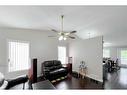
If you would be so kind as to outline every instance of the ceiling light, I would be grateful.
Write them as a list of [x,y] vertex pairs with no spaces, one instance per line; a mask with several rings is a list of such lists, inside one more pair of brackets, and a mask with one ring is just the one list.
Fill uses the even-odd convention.
[[[77,31],[74,30],[69,32],[65,32],[63,29],[64,25],[63,26],[64,15],[61,15],[61,29],[62,30],[58,31],[54,29],[52,29],[50,30],[58,34],[58,36],[56,36],[57,37],[60,37],[58,38],[61,42],[61,40],[66,40],[67,38],[74,39],[76,38],[70,35],[72,35],[73,34],[77,32]],[[53,36],[48,36],[51,37],[55,37]]]
[[61,35],[59,38],[60,41],[64,39],[63,35],[62,37]]
[[66,40],[68,38],[65,37],[62,39]]

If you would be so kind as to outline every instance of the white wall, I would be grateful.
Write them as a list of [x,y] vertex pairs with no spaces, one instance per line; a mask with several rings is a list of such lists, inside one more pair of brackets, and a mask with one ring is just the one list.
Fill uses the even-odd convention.
[[22,74],[27,74],[28,72],[29,71],[24,71],[9,73],[8,70],[7,55],[8,57],[7,52],[7,40],[10,39],[17,40],[21,40],[30,42],[30,58],[37,58],[38,60],[38,67],[37,65],[38,69],[38,75],[42,74],[41,73],[41,63],[46,60],[55,59],[59,58],[58,57],[58,53],[57,48],[58,45],[68,46],[68,44],[64,42],[60,42],[59,44],[59,41],[55,38],[50,38],[47,36],[52,35],[52,31],[50,35],[49,33],[51,32],[45,32],[34,30],[17,29],[8,29],[0,28],[0,72],[4,73],[5,77],[8,78],[12,78]]
[[78,69],[80,61],[83,61],[81,60],[85,61],[87,66],[88,66],[87,71],[87,76],[94,79],[102,82],[102,64],[103,52],[102,37],[95,37],[97,38],[93,38],[86,40],[81,40],[73,41],[73,42],[69,44],[69,57],[70,55],[73,59],[73,71],[78,71]]

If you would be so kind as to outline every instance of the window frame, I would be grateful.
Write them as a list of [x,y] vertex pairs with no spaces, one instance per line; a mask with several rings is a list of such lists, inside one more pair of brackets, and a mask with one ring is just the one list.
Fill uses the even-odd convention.
[[[30,42],[28,41],[21,40],[11,39],[7,39],[7,59],[6,57],[7,63],[7,71],[8,73],[19,72],[28,70],[30,65]],[[29,51],[28,55],[29,53],[28,58],[29,58],[28,61],[29,59],[28,64],[28,69],[19,70],[9,71],[9,42],[17,42],[24,43],[28,43],[28,47],[29,49],[28,53]]]

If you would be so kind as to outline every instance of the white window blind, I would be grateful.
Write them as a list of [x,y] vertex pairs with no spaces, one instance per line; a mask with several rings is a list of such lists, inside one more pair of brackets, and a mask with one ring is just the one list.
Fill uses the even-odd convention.
[[103,52],[103,57],[108,58],[110,58],[110,50],[108,49],[104,49]]
[[8,44],[9,48],[8,52],[9,50],[9,60],[8,58],[9,64],[9,72],[17,71],[24,70],[28,69],[29,65],[29,43],[16,41],[9,41]]
[[127,49],[124,49],[120,51],[120,60],[122,65],[127,65]]
[[58,46],[58,60],[60,60],[62,64],[65,64],[66,62],[66,47],[62,46]]

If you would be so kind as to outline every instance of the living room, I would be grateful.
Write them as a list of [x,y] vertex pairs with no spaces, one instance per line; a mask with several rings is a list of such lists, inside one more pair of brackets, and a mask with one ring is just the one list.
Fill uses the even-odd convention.
[[[99,6],[0,6],[1,15],[0,16],[0,61],[0,70],[2,78],[4,75],[4,80],[10,84],[14,86],[8,89],[42,89],[40,90],[47,89],[68,89],[66,90],[73,89],[105,89],[105,85],[103,79],[103,48],[111,48],[109,47],[103,47],[107,42],[114,41],[114,39],[110,39],[115,32],[114,27],[119,26],[116,22],[120,15],[123,19],[118,19],[118,23],[124,21],[124,26],[126,23],[124,20],[126,16],[125,12],[127,7]],[[55,70],[56,69],[61,69],[56,71],[51,72],[48,70],[46,71],[47,68]],[[125,46],[126,41],[121,40],[125,43],[119,43],[121,46]],[[120,36],[125,37],[118,32]],[[127,29],[121,25],[125,30]],[[110,21],[112,18],[112,24]],[[116,26],[113,26],[115,22]],[[35,66],[35,71],[33,70]],[[47,72],[50,72],[48,75]],[[126,34],[124,31],[124,35]],[[117,42],[119,41],[115,39]],[[53,74],[51,78],[51,74]]]

